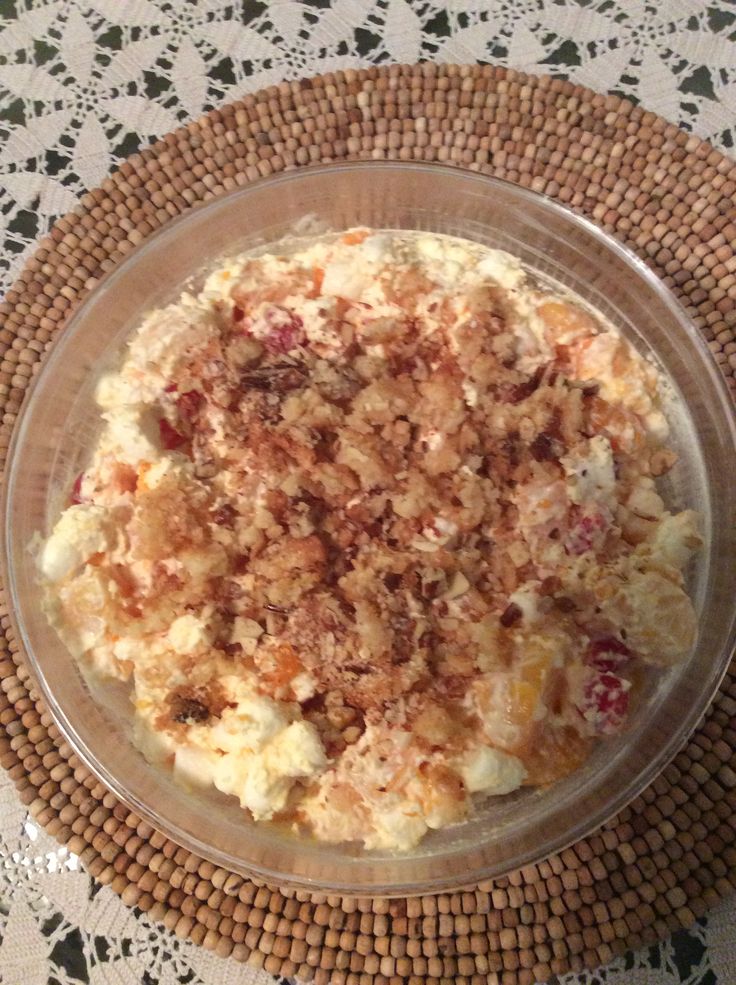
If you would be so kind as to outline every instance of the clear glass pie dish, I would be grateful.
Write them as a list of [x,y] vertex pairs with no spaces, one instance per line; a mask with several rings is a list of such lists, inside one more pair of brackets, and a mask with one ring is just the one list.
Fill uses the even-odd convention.
[[[736,607],[732,590],[732,565],[736,550],[736,495],[726,466],[736,456],[736,427],[727,389],[703,340],[665,288],[639,259],[585,220],[538,195],[483,176],[432,165],[365,163],[300,170],[259,182],[206,203],[147,240],[99,284],[65,327],[34,383],[14,433],[5,484],[6,583],[17,632],[45,700],[64,737],[94,774],[134,811],[178,843],[224,867],[280,884],[354,894],[394,895],[436,891],[471,884],[543,858],[589,833],[636,796],[683,744],[706,709],[727,666],[733,642]],[[705,544],[690,570],[688,587],[698,613],[701,635],[688,661],[648,678],[625,732],[600,744],[582,769],[547,789],[525,789],[487,802],[469,822],[431,833],[411,854],[392,855],[306,840],[271,825],[253,823],[234,800],[214,791],[189,792],[176,784],[170,775],[149,765],[134,744],[127,686],[86,680],[41,611],[36,568],[29,546],[37,534],[47,535],[95,440],[99,417],[93,397],[98,377],[115,366],[124,342],[149,310],[175,300],[184,288],[196,291],[217,262],[245,250],[264,248],[286,237],[357,226],[430,231],[464,237],[516,254],[529,270],[572,291],[610,320],[640,352],[651,354],[670,383],[673,396],[667,406],[673,445],[681,460],[665,484],[668,503],[695,506],[702,515]]]

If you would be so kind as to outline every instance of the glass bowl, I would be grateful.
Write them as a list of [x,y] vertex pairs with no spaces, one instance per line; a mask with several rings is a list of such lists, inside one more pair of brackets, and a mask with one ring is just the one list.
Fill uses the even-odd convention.
[[[101,281],[63,330],[29,393],[12,442],[5,493],[6,576],[17,633],[46,702],[63,736],[90,770],[130,808],[177,843],[223,867],[279,884],[360,895],[402,895],[458,888],[539,860],[593,831],[637,795],[682,746],[699,721],[725,672],[734,637],[733,559],[736,555],[736,499],[729,465],[736,462],[736,431],[727,389],[704,342],[671,295],[639,259],[591,223],[539,195],[481,175],[433,165],[368,162],[294,171],[252,184],[204,204],[152,236]],[[48,533],[76,474],[82,469],[99,425],[92,394],[99,374],[115,365],[124,341],[148,310],[176,299],[186,285],[195,290],[220,259],[294,235],[359,226],[429,230],[461,236],[511,251],[539,276],[567,286],[608,317],[639,350],[653,355],[673,386],[668,413],[680,462],[668,479],[668,501],[701,510],[706,542],[690,573],[690,589],[700,620],[700,642],[689,660],[650,679],[624,733],[599,745],[585,767],[550,788],[524,790],[490,801],[466,824],[430,833],[412,853],[396,856],[303,840],[271,826],[253,824],[234,799],[213,792],[191,793],[176,785],[171,776],[150,766],[133,745],[130,704],[126,686],[87,682],[40,610],[35,566],[28,546],[35,535]]]

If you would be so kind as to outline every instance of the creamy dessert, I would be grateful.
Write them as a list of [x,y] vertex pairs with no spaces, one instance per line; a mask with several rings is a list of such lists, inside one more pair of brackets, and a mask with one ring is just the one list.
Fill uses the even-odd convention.
[[238,799],[257,821],[277,820],[320,840],[362,842],[368,849],[409,850],[430,830],[464,821],[481,799],[556,781],[583,765],[594,743],[621,730],[647,667],[666,667],[687,657],[696,636],[696,617],[681,573],[700,542],[696,513],[667,509],[656,481],[672,467],[660,374],[603,320],[574,299],[539,284],[508,254],[447,236],[359,230],[315,240],[288,253],[238,257],[211,275],[202,292],[150,314],[131,340],[119,370],[98,382],[103,431],[65,509],[38,554],[47,613],[71,652],[91,671],[130,682],[139,748],[190,786],[211,786]]

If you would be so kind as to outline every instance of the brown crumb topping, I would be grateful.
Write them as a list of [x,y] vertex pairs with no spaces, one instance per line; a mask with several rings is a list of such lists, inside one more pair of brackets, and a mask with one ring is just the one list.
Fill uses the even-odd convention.
[[[348,772],[383,731],[403,748],[432,827],[464,818],[470,792],[493,788],[493,767],[469,754],[489,748],[518,758],[514,782],[547,783],[577,767],[587,754],[590,734],[609,734],[622,726],[628,704],[631,623],[640,647],[662,648],[626,591],[626,578],[639,576],[667,598],[687,632],[693,618],[677,572],[652,559],[658,523],[669,537],[698,545],[690,520],[667,514],[652,480],[670,470],[676,457],[651,437],[647,415],[658,412],[653,371],[581,307],[532,287],[505,288],[485,274],[456,283],[411,250],[384,259],[366,288],[356,291],[339,247],[337,273],[284,257],[245,261],[206,312],[205,326],[164,370],[134,367],[149,388],[137,412],[137,439],[154,452],[134,466],[97,449],[96,490],[82,483],[75,493],[105,500],[114,537],[63,590],[66,618],[105,624],[104,654],[136,677],[140,713],[184,744],[210,727],[217,758],[232,756],[230,733],[255,729],[247,705],[251,698],[275,715],[283,732],[298,721],[330,759],[327,770]],[[392,796],[394,781],[381,780],[374,794]],[[388,760],[370,750],[377,776]],[[677,643],[664,639],[665,654],[677,652]],[[265,728],[258,742],[278,742]]]
[[[418,303],[438,287],[411,263],[384,283],[387,298],[401,306],[391,318],[370,319],[369,307],[343,299],[336,314],[335,337],[350,342],[326,359],[304,339],[296,282],[285,296],[283,282],[233,289],[234,309],[221,309],[217,331],[200,350],[190,351],[182,376],[163,397],[163,416],[172,432],[183,437],[198,480],[165,482],[138,496],[134,542],[139,557],[151,558],[219,548],[220,560],[198,588],[213,602],[226,629],[242,616],[262,628],[255,659],[264,692],[288,697],[289,681],[306,669],[321,692],[337,695],[345,708],[361,715],[383,707],[401,695],[460,700],[483,664],[483,647],[471,627],[487,620],[507,631],[522,619],[522,609],[508,597],[544,565],[518,546],[515,489],[530,481],[555,483],[565,476],[559,460],[576,441],[595,430],[596,388],[569,381],[554,360],[527,371],[520,366],[514,312],[504,291],[491,286],[473,292],[462,315],[457,315],[449,290],[431,313]],[[248,314],[269,303],[274,336],[256,339],[248,335]],[[548,618],[567,616],[575,602],[559,597]],[[552,528],[551,543],[562,535]]]

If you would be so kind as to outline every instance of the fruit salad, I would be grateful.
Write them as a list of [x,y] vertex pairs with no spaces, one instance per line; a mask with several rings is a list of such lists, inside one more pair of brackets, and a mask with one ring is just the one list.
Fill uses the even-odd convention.
[[664,503],[657,480],[677,464],[667,442],[667,388],[656,366],[580,300],[531,276],[514,256],[479,244],[434,234],[353,229],[261,255],[239,256],[211,274],[200,292],[149,314],[132,337],[117,371],[99,380],[100,434],[54,528],[37,550],[47,616],[86,672],[129,682],[137,741],[143,753],[189,787],[213,788],[236,798],[256,822],[278,822],[316,840],[361,842],[368,850],[409,851],[430,830],[464,822],[486,798],[508,796],[521,787],[551,784],[581,767],[595,745],[625,730],[642,681],[690,655],[698,627],[683,572],[701,543],[696,513]]

